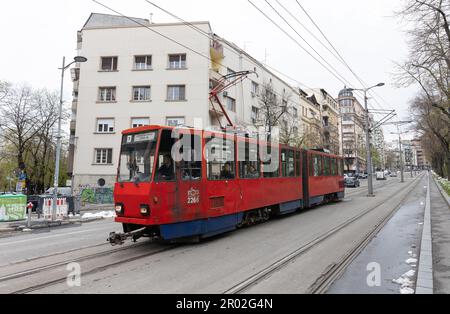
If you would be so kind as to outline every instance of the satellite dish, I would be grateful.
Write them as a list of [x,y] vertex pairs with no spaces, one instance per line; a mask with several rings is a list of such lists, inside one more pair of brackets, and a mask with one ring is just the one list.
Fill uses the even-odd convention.
[[98,184],[100,187],[104,187],[106,185],[106,181],[102,178],[98,180]]

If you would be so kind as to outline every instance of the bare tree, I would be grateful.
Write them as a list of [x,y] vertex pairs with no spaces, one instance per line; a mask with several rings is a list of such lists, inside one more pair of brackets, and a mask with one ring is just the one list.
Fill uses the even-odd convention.
[[449,23],[450,5],[448,0],[406,0],[404,9],[397,13],[405,22],[412,26],[407,32],[409,38],[410,54],[407,61],[402,64],[398,64],[399,71],[397,80],[400,85],[407,86],[414,84],[418,84],[421,88],[428,99],[440,112],[450,118],[450,32]]
[[[4,159],[16,159],[17,167],[24,172],[29,180],[27,185],[31,185],[32,189],[42,192],[47,184],[46,180],[53,171],[55,146],[55,126],[58,119],[58,94],[44,90],[33,90],[27,86],[20,86],[13,88],[9,88],[5,96],[0,101],[0,143],[5,146],[9,147],[11,151]],[[65,110],[63,114],[63,119],[67,118],[67,113]]]
[[300,147],[303,144],[304,140],[299,131],[298,112],[294,106],[290,102],[292,94],[284,90],[281,95],[277,95],[271,83],[264,82],[258,100],[259,104],[259,108],[258,118],[255,124],[258,127],[263,127],[268,136],[269,141],[273,139],[272,133],[275,127],[279,127],[279,139],[281,143]]

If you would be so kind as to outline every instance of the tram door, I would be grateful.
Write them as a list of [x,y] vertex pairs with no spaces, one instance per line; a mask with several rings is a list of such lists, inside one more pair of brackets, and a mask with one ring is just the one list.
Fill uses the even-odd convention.
[[219,216],[233,214],[237,212],[237,205],[241,198],[238,187],[236,177],[236,159],[234,137],[211,137],[205,139],[205,151],[207,174],[207,178],[206,205],[209,216]]
[[202,140],[201,133],[196,134],[188,133],[180,135],[180,139],[175,146],[175,155],[179,154],[178,158],[182,156],[181,160],[176,161],[176,175],[177,179],[176,194],[178,204],[183,208],[183,215],[186,219],[193,220],[202,218],[202,197],[205,193],[203,184],[202,183]]
[[177,221],[190,220],[201,217],[201,195],[204,193],[201,182],[202,176],[202,158],[201,135],[187,130],[164,130],[161,137],[156,177],[156,182],[160,183],[164,183],[164,189],[160,191],[161,195],[168,207],[171,213],[171,219]]

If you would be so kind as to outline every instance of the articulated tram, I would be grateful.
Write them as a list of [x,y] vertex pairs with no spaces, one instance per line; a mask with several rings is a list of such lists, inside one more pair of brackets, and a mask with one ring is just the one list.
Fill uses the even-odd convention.
[[114,245],[123,243],[129,236],[136,240],[142,236],[171,241],[198,240],[269,220],[272,216],[288,214],[303,209],[344,198],[343,158],[322,151],[306,150],[260,140],[244,134],[160,126],[145,126],[123,132],[120,161],[114,194],[116,215],[116,222],[123,224],[124,234],[111,233],[109,241]]

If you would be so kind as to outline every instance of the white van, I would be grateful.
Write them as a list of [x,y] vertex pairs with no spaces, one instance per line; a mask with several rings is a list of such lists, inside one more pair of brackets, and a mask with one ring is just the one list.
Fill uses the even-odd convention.
[[387,180],[386,176],[384,171],[377,171],[376,174],[376,180]]

